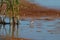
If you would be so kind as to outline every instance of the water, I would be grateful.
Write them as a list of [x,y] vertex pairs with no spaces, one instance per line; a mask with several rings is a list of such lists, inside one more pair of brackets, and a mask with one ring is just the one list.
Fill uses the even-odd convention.
[[[38,20],[36,19],[32,22],[34,23],[30,25],[31,20],[30,22],[31,18],[29,21],[28,18],[24,21],[25,20],[21,20],[19,21],[20,23],[19,27],[18,31],[19,29],[18,36],[20,38],[27,38],[35,40],[60,40],[60,18],[54,18],[54,20],[43,20],[46,18],[42,17],[40,17],[44,19],[40,20],[42,19]],[[6,29],[8,34],[9,34],[9,25],[6,25]],[[6,18],[6,23],[8,19],[9,18]],[[5,31],[4,30],[4,35],[6,35]],[[33,27],[30,27],[31,26]],[[16,31],[15,32],[16,34]],[[16,35],[15,34],[15,36],[16,36]]]

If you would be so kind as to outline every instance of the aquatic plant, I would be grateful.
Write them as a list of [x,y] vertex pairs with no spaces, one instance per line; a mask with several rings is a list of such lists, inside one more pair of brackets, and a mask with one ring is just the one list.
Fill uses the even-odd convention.
[[[3,17],[9,16],[10,18],[14,17],[14,19],[17,17],[19,12],[19,0],[0,0],[0,14],[3,14],[5,16]],[[14,35],[14,31],[13,31],[14,29],[15,31],[15,26],[13,26],[12,29],[9,30],[12,30],[12,34],[13,37]],[[14,21],[15,21],[16,20],[14,20]]]

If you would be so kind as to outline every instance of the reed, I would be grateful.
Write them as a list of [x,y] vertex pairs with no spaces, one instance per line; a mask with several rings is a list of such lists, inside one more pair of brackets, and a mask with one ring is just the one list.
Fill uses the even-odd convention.
[[[19,0],[0,0],[0,16],[2,14],[5,18],[6,16],[10,17],[10,20],[13,16],[14,18],[15,19],[17,17],[19,12]],[[13,30],[14,30],[15,26],[14,27],[14,29],[13,27],[12,25],[12,29],[9,29],[13,31],[12,32],[12,36],[14,36],[14,31]],[[15,20],[14,20],[14,21],[15,21]]]

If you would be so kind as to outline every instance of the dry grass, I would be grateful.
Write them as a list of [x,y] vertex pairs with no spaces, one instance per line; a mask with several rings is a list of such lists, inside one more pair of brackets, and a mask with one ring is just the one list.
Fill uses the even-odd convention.
[[[19,8],[19,13],[14,14],[17,16],[18,14],[19,18],[24,17],[29,17],[34,18],[44,16],[56,16],[54,17],[58,16],[59,18],[60,14],[60,10],[52,9],[51,9],[41,6],[28,2],[24,0],[20,0],[20,5],[18,6]],[[12,17],[13,12],[12,14],[11,11],[7,11],[9,12],[6,14],[8,17]],[[57,16],[57,14],[58,14],[58,15]]]
[[[20,7],[20,11],[19,15],[22,17],[34,17],[32,18],[37,17],[46,16],[60,16],[60,10],[52,9],[50,9],[45,7],[39,6],[35,4],[33,4],[29,2],[21,0]],[[59,15],[57,15],[57,14],[58,14]]]

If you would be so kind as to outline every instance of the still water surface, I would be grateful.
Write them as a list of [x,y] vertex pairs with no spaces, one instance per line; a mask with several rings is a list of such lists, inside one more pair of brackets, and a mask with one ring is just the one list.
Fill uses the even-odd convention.
[[[42,17],[40,18],[44,18],[39,20],[35,19],[32,24],[30,23],[32,19],[27,18],[24,22],[24,20],[20,20],[19,23],[20,23],[19,27],[18,31],[19,29],[18,36],[20,38],[27,38],[35,40],[60,40],[60,18],[55,18],[51,20],[45,20],[45,17]],[[7,32],[9,32],[9,25],[6,25]],[[10,22],[8,20],[10,19],[8,18],[5,19],[7,23],[8,22]],[[7,34],[5,32],[4,30],[4,34]],[[0,33],[1,35],[1,31]],[[16,36],[16,35],[15,34],[15,36]]]

